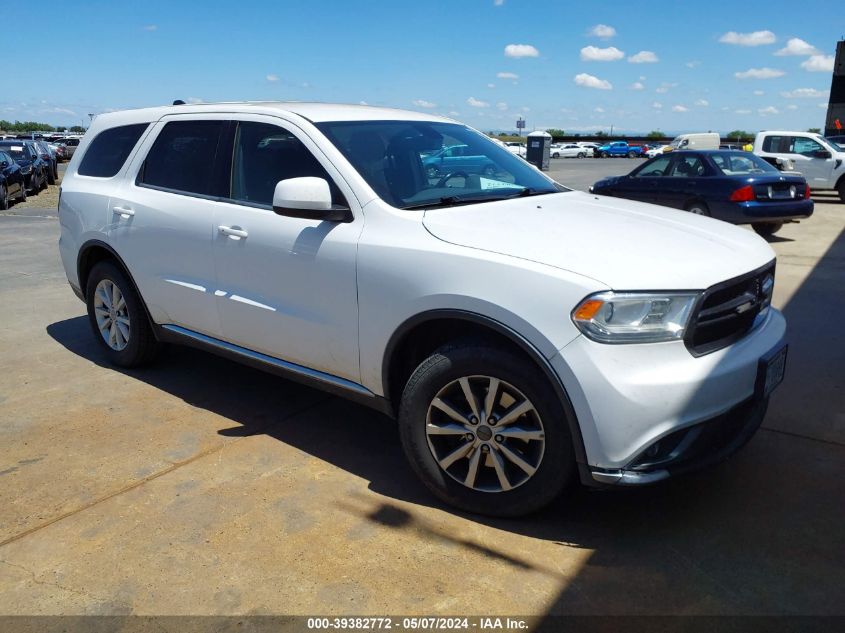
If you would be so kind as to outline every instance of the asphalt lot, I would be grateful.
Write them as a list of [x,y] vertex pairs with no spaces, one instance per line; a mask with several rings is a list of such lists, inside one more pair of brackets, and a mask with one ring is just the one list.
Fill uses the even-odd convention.
[[[461,514],[434,501],[405,465],[393,423],[370,410],[197,351],[171,347],[153,368],[125,371],[106,366],[87,325],[83,306],[67,286],[57,252],[58,223],[54,209],[12,207],[0,219],[0,614],[521,614],[842,614],[845,601],[845,384],[845,335],[841,326],[845,302],[845,206],[832,196],[818,196],[815,217],[784,228],[772,242],[779,256],[775,302],[787,314],[791,347],[786,382],[774,393],[764,427],[736,458],[701,474],[647,489],[596,493],[575,491],[539,515],[519,520],[494,520]],[[628,172],[639,160],[553,160],[551,174],[561,182],[582,189],[604,175]]]

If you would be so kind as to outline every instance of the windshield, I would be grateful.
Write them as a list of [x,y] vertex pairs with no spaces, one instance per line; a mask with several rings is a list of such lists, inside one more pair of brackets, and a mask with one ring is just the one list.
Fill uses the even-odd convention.
[[393,206],[405,209],[475,203],[519,196],[559,192],[568,190],[553,182],[523,160],[482,134],[460,124],[418,121],[352,121],[315,124],[343,154],[380,197]]
[[828,138],[820,136],[815,137],[824,145],[828,145],[832,149],[837,152],[845,151],[842,146],[838,143]]
[[6,146],[0,146],[1,150],[11,155],[15,160],[28,159],[29,157],[26,153],[23,145],[10,145]]
[[712,161],[721,172],[726,175],[745,175],[778,172],[776,168],[764,160],[753,154],[745,152],[740,153],[735,151],[725,151],[727,152],[712,153],[710,156]]

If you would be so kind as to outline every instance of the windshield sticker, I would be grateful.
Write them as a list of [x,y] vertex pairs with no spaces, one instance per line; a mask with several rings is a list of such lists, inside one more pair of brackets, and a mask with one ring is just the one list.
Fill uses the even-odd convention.
[[491,189],[510,188],[520,188],[520,186],[510,183],[504,181],[496,180],[480,177],[479,179],[480,189],[485,190]]

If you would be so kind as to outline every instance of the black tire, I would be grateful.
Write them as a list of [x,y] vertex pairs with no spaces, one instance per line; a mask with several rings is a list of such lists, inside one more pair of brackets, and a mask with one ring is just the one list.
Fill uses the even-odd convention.
[[636,152],[632,151],[629,151],[628,154],[628,158],[632,159],[636,157],[637,156]]
[[[418,366],[405,386],[398,416],[402,445],[412,468],[432,493],[444,502],[473,513],[503,517],[524,515],[544,507],[557,497],[574,477],[575,463],[571,437],[565,413],[547,379],[538,368],[511,353],[481,342],[462,341],[440,348]],[[518,389],[532,404],[544,431],[544,450],[534,473],[510,490],[487,492],[468,487],[441,468],[430,449],[426,433],[430,405],[440,390],[461,377],[486,376],[499,379]],[[487,431],[496,430],[493,422]],[[476,428],[479,432],[484,425],[479,424]],[[485,460],[480,467],[487,468]]]
[[608,152],[604,151],[600,153],[601,158],[608,158],[609,156]]
[[[134,367],[143,365],[154,359],[159,348],[142,301],[126,274],[112,261],[106,260],[96,264],[89,274],[86,286],[86,302],[90,326],[95,337],[111,363],[121,367]],[[126,313],[129,319],[129,333],[126,345],[123,349],[118,351],[107,344],[98,327],[95,312],[95,294],[98,284],[105,279],[117,286],[126,303]]]
[[49,167],[47,172],[46,179],[47,184],[51,185],[55,185],[56,181],[54,173],[52,167]]
[[48,183],[48,174],[43,171],[42,170],[42,175],[41,183],[39,189],[41,191],[43,191],[47,189]]
[[753,230],[759,235],[765,238],[771,237],[783,227],[784,222],[768,222],[766,223],[753,223],[752,226]]
[[25,183],[25,181],[21,183],[20,194],[19,192],[18,202],[26,202],[27,198],[27,193]]
[[838,185],[837,191],[841,202],[845,203],[845,179],[843,179]]
[[0,210],[7,210],[9,207],[8,191],[6,185],[0,185]]
[[558,153],[553,153],[551,157],[554,158],[560,158],[560,154]]
[[709,209],[704,202],[697,201],[689,203],[685,206],[685,210],[696,215],[706,216],[707,217],[711,216]]
[[577,158],[580,159],[581,159],[585,158],[586,154],[584,152],[580,152],[577,154]]

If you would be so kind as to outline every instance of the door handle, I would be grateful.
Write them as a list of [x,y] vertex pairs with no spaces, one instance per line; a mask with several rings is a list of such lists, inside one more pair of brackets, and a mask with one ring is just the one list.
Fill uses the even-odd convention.
[[112,210],[114,215],[120,215],[125,218],[136,215],[133,209],[126,207],[115,206]]
[[239,228],[220,225],[218,228],[219,232],[223,234],[231,237],[235,239],[247,238],[249,233],[245,230]]

